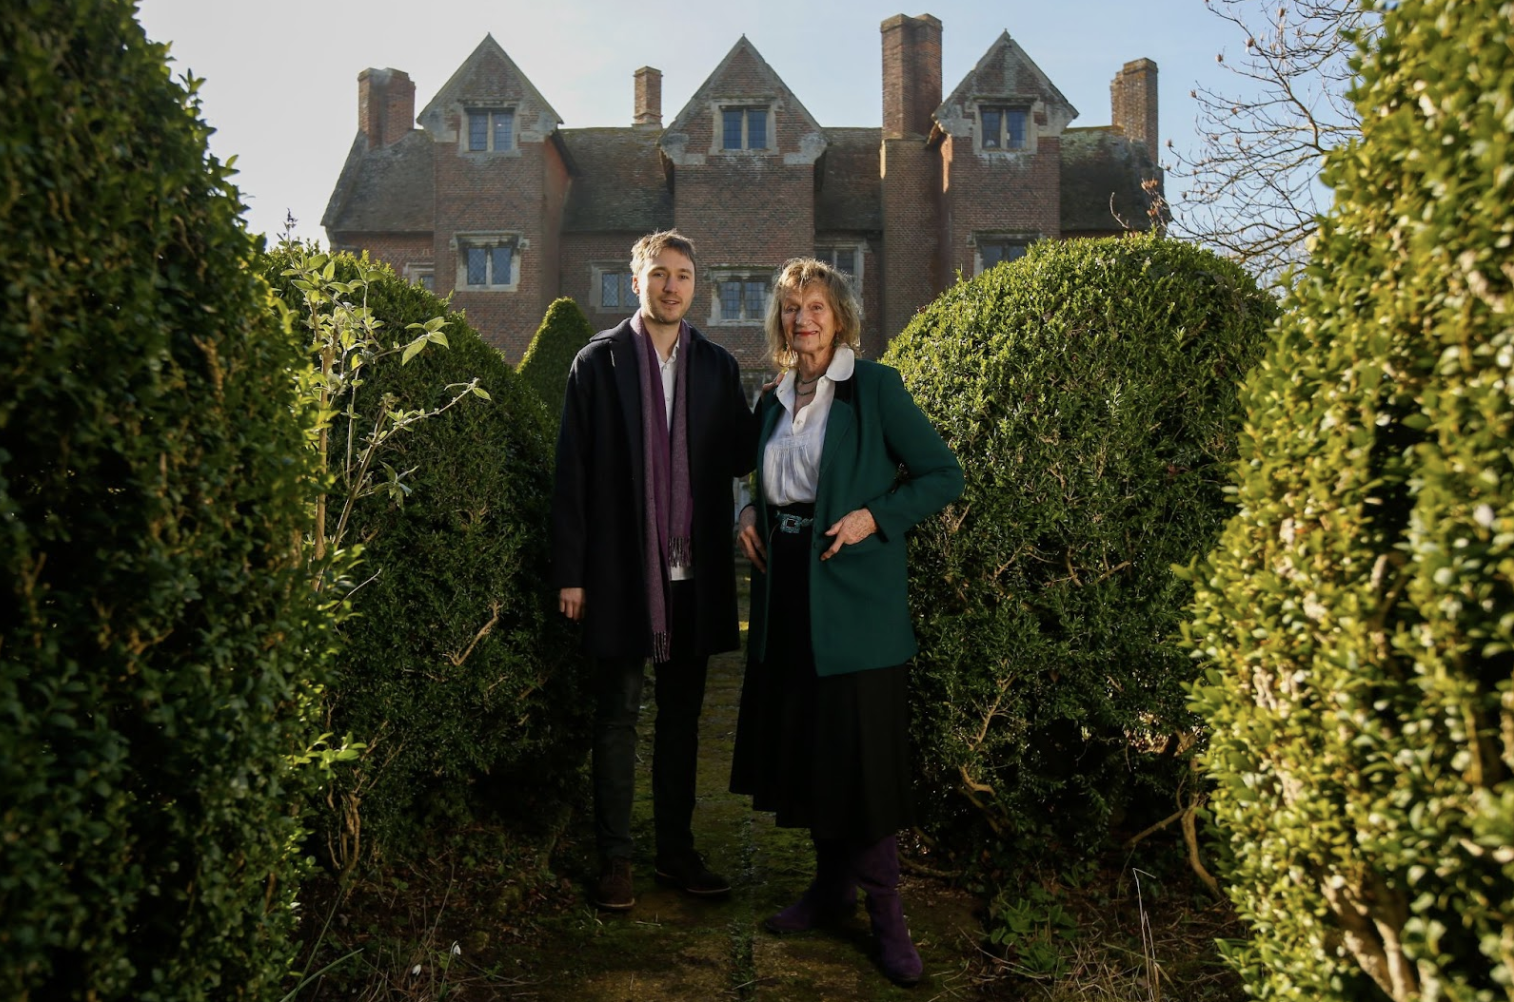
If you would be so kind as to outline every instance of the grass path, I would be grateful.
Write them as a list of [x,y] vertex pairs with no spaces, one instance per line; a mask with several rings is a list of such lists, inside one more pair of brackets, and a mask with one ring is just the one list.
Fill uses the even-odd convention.
[[[925,980],[913,991],[894,987],[870,961],[868,928],[861,908],[849,926],[829,932],[775,938],[758,927],[761,919],[799,896],[812,874],[813,857],[807,832],[775,828],[769,815],[753,814],[746,799],[726,793],[742,676],[742,656],[734,653],[712,659],[701,729],[699,796],[694,823],[696,838],[712,868],[732,879],[731,897],[713,902],[694,899],[653,882],[650,783],[651,734],[655,713],[648,684],[639,745],[638,794],[634,810],[636,906],[625,914],[599,913],[587,905],[541,921],[541,940],[517,956],[521,982],[506,997],[552,1002],[643,1002],[647,1000],[817,1002],[902,999],[977,998],[965,973],[978,927],[972,897],[929,880],[906,877],[902,889],[910,925],[926,967]],[[568,843],[565,864],[586,877],[594,870],[592,840],[582,824]]]

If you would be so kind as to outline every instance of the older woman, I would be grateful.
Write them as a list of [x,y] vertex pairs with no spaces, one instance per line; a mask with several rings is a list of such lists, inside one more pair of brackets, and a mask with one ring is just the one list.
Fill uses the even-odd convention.
[[845,277],[821,261],[797,258],[783,265],[767,312],[766,329],[771,354],[786,373],[760,400],[755,502],[741,513],[740,543],[753,565],[749,650],[734,755],[731,791],[752,795],[755,809],[775,812],[778,826],[809,828],[816,852],[816,875],[801,899],[763,922],[775,934],[812,929],[851,913],[859,884],[864,889],[880,968],[895,983],[914,984],[923,969],[906,927],[899,895],[896,832],[913,824],[907,726],[907,662],[917,652],[906,597],[906,531],[959,496],[964,480],[956,459],[911,398],[896,370],[858,358],[859,310]]

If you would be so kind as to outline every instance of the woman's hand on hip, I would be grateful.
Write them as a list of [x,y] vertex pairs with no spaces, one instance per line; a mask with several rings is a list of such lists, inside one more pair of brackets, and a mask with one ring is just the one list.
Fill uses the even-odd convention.
[[738,521],[738,541],[744,553],[758,571],[766,573],[766,550],[764,541],[756,526],[757,518],[755,506],[747,505],[740,513]]
[[877,524],[871,512],[865,507],[850,512],[825,531],[825,535],[836,538],[834,542],[821,556],[821,561],[826,560],[838,553],[843,545],[852,545],[861,541],[877,531]]

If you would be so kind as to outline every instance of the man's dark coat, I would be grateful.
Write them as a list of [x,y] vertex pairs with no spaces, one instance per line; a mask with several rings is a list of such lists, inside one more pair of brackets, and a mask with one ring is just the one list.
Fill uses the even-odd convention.
[[[640,380],[635,337],[629,320],[598,334],[578,353],[570,370],[559,433],[553,512],[553,586],[585,588],[584,641],[586,652],[597,657],[650,656],[651,634],[644,566],[645,503]],[[692,654],[705,655],[736,649],[739,643],[733,557],[733,479],[751,472],[755,450],[756,425],[741,387],[739,365],[727,351],[692,328],[687,357],[679,356],[678,365],[687,365],[689,469],[693,499],[692,532],[697,634]]]

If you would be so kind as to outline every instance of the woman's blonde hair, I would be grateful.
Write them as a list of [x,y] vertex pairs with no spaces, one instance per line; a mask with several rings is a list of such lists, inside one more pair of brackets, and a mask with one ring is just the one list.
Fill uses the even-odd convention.
[[795,365],[796,357],[784,335],[781,311],[783,301],[790,292],[801,291],[812,284],[817,285],[824,291],[837,322],[836,342],[856,349],[860,348],[860,307],[847,277],[825,262],[812,258],[793,258],[783,264],[775,280],[767,308],[764,327],[770,356],[777,365],[786,369]]

